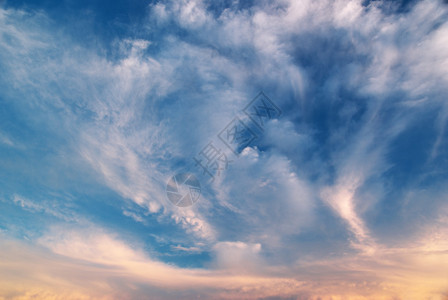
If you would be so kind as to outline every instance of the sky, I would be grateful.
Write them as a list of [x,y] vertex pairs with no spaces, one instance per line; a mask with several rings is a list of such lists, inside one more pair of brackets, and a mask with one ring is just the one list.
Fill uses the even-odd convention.
[[448,52],[448,5],[447,1],[285,0],[238,1],[184,0],[175,1],[123,0],[2,0],[0,10],[0,299],[385,299],[448,300]]

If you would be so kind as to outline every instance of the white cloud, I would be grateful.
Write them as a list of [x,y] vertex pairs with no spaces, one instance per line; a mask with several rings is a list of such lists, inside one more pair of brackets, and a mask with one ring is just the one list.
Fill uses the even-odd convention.
[[20,195],[14,194],[12,198],[13,203],[19,206],[23,209],[35,213],[44,213],[50,216],[52,216],[64,221],[69,222],[74,221],[78,223],[84,222],[84,218],[75,212],[70,202],[62,202],[63,197],[58,197],[54,199],[41,199],[40,201],[36,199],[32,200],[27,198]]
[[219,269],[224,269],[233,272],[243,273],[248,272],[258,272],[263,267],[264,263],[262,258],[259,254],[261,250],[261,244],[258,243],[252,244],[241,242],[220,242],[212,246],[215,254],[215,267]]

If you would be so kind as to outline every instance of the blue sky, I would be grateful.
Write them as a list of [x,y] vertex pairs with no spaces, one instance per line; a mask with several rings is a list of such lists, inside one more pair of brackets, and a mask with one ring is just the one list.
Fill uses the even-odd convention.
[[[448,183],[448,102],[448,5],[442,1],[361,1],[357,0],[279,1],[61,1],[3,1],[0,7],[0,225],[0,299],[54,298],[77,299],[194,299],[446,299],[448,295]],[[176,207],[167,198],[165,188],[171,176],[184,172],[195,173],[201,184],[201,198],[190,207]],[[212,141],[229,160],[229,166],[211,181],[192,160]],[[233,154],[218,136],[236,116],[257,138]],[[282,111],[258,127],[242,111],[262,91]]]

